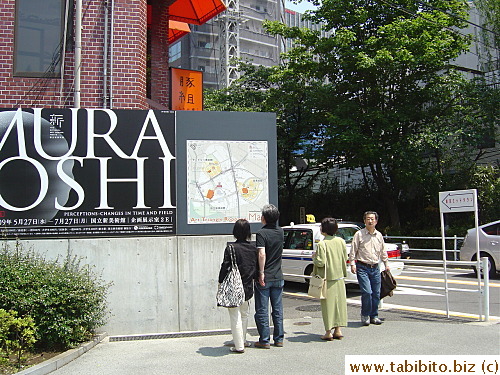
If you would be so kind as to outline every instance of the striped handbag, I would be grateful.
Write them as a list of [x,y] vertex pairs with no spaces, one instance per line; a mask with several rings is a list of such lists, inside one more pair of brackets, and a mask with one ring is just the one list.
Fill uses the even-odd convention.
[[236,261],[236,256],[234,248],[230,243],[229,247],[229,251],[231,259],[231,270],[226,275],[219,287],[216,296],[217,306],[226,307],[228,308],[240,306],[244,301],[245,294],[241,277]]

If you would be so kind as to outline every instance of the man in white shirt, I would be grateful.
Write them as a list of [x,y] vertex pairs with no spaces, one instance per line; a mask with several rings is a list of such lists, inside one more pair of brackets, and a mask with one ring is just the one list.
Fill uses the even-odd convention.
[[353,238],[349,259],[352,273],[356,274],[361,292],[361,323],[367,327],[370,323],[378,325],[382,323],[378,316],[378,308],[380,300],[380,295],[381,279],[379,265],[379,261],[383,261],[387,270],[389,269],[387,251],[383,236],[379,231],[375,228],[378,222],[378,214],[373,211],[366,211],[364,215],[365,228],[356,232]]

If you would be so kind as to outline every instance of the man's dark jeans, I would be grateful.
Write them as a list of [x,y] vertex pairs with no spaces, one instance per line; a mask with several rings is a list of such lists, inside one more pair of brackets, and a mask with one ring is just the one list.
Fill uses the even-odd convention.
[[261,286],[257,281],[255,284],[255,320],[260,337],[259,342],[262,344],[270,344],[269,311],[269,301],[271,301],[272,313],[271,312],[274,328],[273,335],[274,343],[278,343],[283,342],[284,335],[283,318],[283,309],[282,298],[284,282],[283,280],[267,282],[265,286]]
[[361,315],[367,317],[373,318],[378,317],[378,310],[380,299],[380,293],[381,281],[380,270],[378,266],[371,268],[357,263],[356,268],[357,277],[361,294]]

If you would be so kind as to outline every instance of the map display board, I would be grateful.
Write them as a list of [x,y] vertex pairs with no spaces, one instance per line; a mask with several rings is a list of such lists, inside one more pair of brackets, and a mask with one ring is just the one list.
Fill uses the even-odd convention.
[[269,202],[268,173],[268,141],[239,141],[187,140],[186,150],[187,154],[187,224],[233,223],[242,217],[250,222],[260,222],[261,208]]

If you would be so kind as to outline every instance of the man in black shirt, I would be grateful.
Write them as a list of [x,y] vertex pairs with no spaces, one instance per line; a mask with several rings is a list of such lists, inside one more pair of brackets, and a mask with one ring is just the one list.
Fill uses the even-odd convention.
[[258,250],[258,260],[259,272],[258,279],[255,284],[255,319],[258,331],[260,336],[259,341],[254,343],[256,348],[270,349],[270,336],[269,317],[268,313],[270,300],[272,310],[271,314],[274,327],[273,335],[274,345],[277,347],[282,347],[284,337],[282,296],[284,283],[282,269],[282,257],[284,236],[283,229],[277,225],[280,213],[274,205],[270,204],[263,207],[261,220],[264,226],[256,233],[256,243]]

